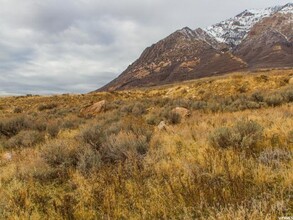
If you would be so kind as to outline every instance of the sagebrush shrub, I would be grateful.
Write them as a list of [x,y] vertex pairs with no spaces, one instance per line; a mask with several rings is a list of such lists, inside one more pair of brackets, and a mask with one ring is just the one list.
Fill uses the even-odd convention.
[[45,161],[45,162],[53,168],[63,168],[76,167],[76,166],[78,162],[78,156],[79,150],[77,146],[73,143],[67,140],[56,140],[54,141],[46,144],[41,151],[41,156]]
[[246,150],[250,151],[250,150],[254,152],[256,149],[257,143],[262,139],[263,133],[263,128],[257,122],[253,121],[243,120],[245,121],[239,121],[232,127],[222,127],[218,128],[213,132],[209,135],[209,140],[212,146],[217,147],[223,148],[227,148],[231,147],[235,149]]
[[46,131],[47,127],[47,122],[43,119],[37,119],[39,120],[35,120],[31,126],[30,125],[31,129],[36,130],[41,132]]
[[207,106],[207,102],[205,101],[195,101],[191,103],[191,109],[196,110],[205,109]]
[[143,155],[147,152],[148,148],[148,144],[146,136],[142,135],[136,135],[132,132],[125,132],[123,131],[118,134],[109,136],[100,151],[101,155],[103,161],[108,162],[112,162],[124,161],[132,157],[138,158],[139,156]]
[[58,123],[52,123],[47,126],[47,131],[51,138],[56,138],[58,135],[60,131],[60,127]]
[[133,107],[132,110],[132,114],[136,116],[140,116],[145,113],[146,113],[146,111],[145,106],[140,103],[136,103]]
[[62,128],[67,129],[74,129],[78,128],[80,122],[76,120],[67,120],[62,123]]
[[48,104],[43,104],[39,105],[38,110],[40,111],[53,109],[57,107],[58,105],[55,103],[50,103]]
[[231,128],[225,127],[221,127],[217,129],[209,136],[209,140],[211,144],[215,147],[226,148],[230,147],[234,145],[233,140],[237,139],[235,137],[231,137],[234,135]]
[[80,151],[78,155],[78,159],[77,168],[82,174],[86,175],[98,169],[101,165],[102,160],[101,159],[100,153],[90,147],[84,146],[84,147],[80,149]]
[[60,129],[58,125],[50,125],[52,126],[48,126],[47,130],[49,135],[50,135],[51,138],[56,138],[58,135],[60,131]]
[[[140,120],[134,118],[130,118],[133,120],[126,118],[118,122],[110,123],[101,123],[100,121],[98,125],[88,127],[83,130],[79,136],[81,141],[85,144],[87,144],[94,153],[94,154],[98,154],[94,158],[100,157],[102,162],[109,163],[107,162],[114,163],[121,161],[123,162],[127,159],[131,157],[139,158],[147,152],[152,133],[151,127]],[[88,156],[90,155],[83,155],[82,157],[84,161],[82,167],[88,166],[86,160],[90,160],[94,159]],[[90,165],[92,162],[89,162]]]
[[265,100],[265,101],[269,106],[274,107],[281,105],[284,101],[283,95],[282,97],[281,95],[277,93],[278,94],[273,94],[266,97]]
[[127,104],[129,105],[124,105],[120,107],[120,111],[126,113],[131,113],[133,108],[133,104]]
[[12,137],[7,141],[5,145],[7,148],[26,147],[30,147],[35,145],[44,141],[44,134],[37,131],[28,130],[25,130],[21,131],[16,135]]
[[251,97],[253,101],[259,102],[263,102],[264,101],[264,97],[262,93],[260,92],[256,92],[252,94]]
[[180,114],[171,111],[171,113],[170,111],[167,115],[167,119],[169,123],[173,124],[177,124],[181,122],[181,118]]
[[148,115],[147,114],[146,120],[147,124],[151,125],[155,125],[159,124],[160,120],[160,118],[158,117],[159,116],[153,113],[152,113]]
[[289,163],[292,158],[292,153],[289,151],[284,150],[280,149],[276,148],[278,149],[269,149],[262,152],[260,154],[259,159],[258,157],[259,162],[265,165],[270,166],[277,167],[282,163]]
[[29,128],[32,124],[31,120],[29,118],[22,116],[17,116],[19,117],[15,117],[7,119],[2,119],[0,122],[0,135],[3,135],[7,137],[11,137],[15,135],[21,131],[21,130]]
[[79,137],[81,138],[81,141],[87,144],[88,144],[94,149],[98,151],[101,147],[102,144],[104,140],[104,133],[99,125],[95,125],[97,126],[88,127],[82,131]]
[[289,90],[290,89],[287,90],[283,92],[282,91],[282,95],[287,102],[293,102],[293,89]]
[[22,113],[22,111],[23,111],[21,107],[18,107],[14,108],[13,112],[16,113]]

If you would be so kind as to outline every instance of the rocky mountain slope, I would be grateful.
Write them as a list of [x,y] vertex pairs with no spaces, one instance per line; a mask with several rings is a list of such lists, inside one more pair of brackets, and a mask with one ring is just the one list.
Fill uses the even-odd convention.
[[122,73],[119,77],[97,91],[109,91],[134,88],[134,87],[158,85],[221,74],[241,69],[254,68],[293,67],[293,3],[287,5],[268,8],[261,10],[246,10],[234,17],[204,29],[199,28],[195,30],[186,27],[173,33],[162,40],[145,49],[141,56]]
[[234,49],[234,54],[247,62],[251,66],[255,68],[259,68],[293,66],[293,14],[281,13],[277,13],[269,17],[265,18],[253,26],[250,31],[247,35],[245,39]]

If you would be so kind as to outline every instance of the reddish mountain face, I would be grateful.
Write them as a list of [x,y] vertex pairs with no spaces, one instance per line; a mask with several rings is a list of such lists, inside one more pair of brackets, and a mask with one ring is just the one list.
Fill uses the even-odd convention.
[[263,10],[247,10],[233,18],[205,29],[200,29],[192,30],[187,27],[177,31],[160,41],[150,47],[146,48],[139,58],[124,71],[119,77],[97,91],[110,91],[165,84],[204,77],[211,76],[248,68],[279,67],[293,67],[293,30],[292,26],[293,10],[293,4],[288,4],[281,7],[268,8]]
[[257,68],[280,67],[293,67],[293,13],[277,13],[272,16],[265,18],[261,21],[255,25],[253,27],[246,38],[234,49],[234,54],[244,60],[248,63],[250,67]]
[[145,50],[137,61],[136,61],[131,65],[116,79],[101,89],[102,90],[114,90],[127,89],[135,87],[158,85],[213,75],[220,73],[227,72],[246,67],[246,64],[242,60],[234,57],[227,49],[225,53],[217,48],[226,48],[209,36],[205,39],[203,30],[196,32],[188,28],[184,28],[181,30],[177,31],[166,38],[153,45]]

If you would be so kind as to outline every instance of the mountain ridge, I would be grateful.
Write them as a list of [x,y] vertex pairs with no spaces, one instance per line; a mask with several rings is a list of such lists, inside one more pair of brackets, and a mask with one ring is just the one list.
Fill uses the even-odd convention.
[[118,77],[97,91],[108,91],[130,89],[135,87],[159,85],[221,74],[247,68],[293,67],[293,32],[292,28],[293,18],[293,4],[289,3],[283,6],[278,6],[261,9],[257,9],[246,10],[234,17],[218,23],[207,28],[198,28],[194,30],[188,27],[180,29],[154,44],[146,48],[138,59],[133,63]]

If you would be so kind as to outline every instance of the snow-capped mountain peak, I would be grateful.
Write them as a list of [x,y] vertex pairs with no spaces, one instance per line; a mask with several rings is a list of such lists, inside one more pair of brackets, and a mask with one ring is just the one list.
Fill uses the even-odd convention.
[[246,10],[239,14],[234,17],[211,26],[204,29],[208,34],[216,38],[220,42],[225,43],[233,47],[234,47],[241,43],[244,38],[245,38],[252,27],[258,22],[264,18],[272,15],[278,12],[285,13],[293,13],[293,3],[289,3],[284,6],[279,6],[262,9],[254,9]]
[[178,32],[185,36],[185,37],[190,38],[194,38],[196,35],[194,31],[188,27],[185,27],[180,30]]

